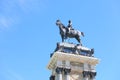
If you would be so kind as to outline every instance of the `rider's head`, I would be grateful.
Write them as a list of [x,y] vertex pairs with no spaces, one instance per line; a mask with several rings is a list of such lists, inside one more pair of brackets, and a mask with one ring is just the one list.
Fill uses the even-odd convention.
[[68,23],[71,23],[71,20],[69,20]]
[[60,22],[59,18],[56,22]]

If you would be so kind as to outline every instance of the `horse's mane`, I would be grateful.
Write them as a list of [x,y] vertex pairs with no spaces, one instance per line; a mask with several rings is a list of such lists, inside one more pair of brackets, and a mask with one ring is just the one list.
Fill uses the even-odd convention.
[[67,28],[63,25],[62,23],[63,28]]

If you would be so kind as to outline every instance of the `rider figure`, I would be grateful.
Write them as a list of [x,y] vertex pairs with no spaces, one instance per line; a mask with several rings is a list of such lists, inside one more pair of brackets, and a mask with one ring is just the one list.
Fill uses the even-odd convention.
[[72,25],[72,23],[70,19],[68,22],[68,27],[67,25],[68,31],[69,34],[71,29],[72,30],[73,30]]

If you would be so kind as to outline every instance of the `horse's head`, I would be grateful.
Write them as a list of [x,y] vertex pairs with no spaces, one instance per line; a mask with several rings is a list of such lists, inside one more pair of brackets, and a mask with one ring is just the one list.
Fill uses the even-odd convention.
[[84,38],[84,33],[82,32],[81,33],[81,34]]
[[56,23],[57,26],[60,26],[61,24],[60,20],[57,20]]
[[66,27],[62,24],[60,20],[57,20],[56,23],[57,26],[62,29],[66,29]]

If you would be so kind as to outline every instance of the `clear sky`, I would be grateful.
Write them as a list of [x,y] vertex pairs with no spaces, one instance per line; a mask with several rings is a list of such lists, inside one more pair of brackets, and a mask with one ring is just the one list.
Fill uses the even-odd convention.
[[[98,64],[96,68],[97,72],[97,75],[96,80],[116,80],[120,79],[120,68],[120,14],[120,0],[58,0],[23,0],[0,0],[0,80],[49,80],[50,72],[46,67],[50,59],[49,55],[54,51],[57,42],[61,42],[61,39],[59,34],[59,30],[55,23],[57,19],[60,19],[64,25],[68,25],[68,20],[71,19],[73,24],[74,28],[84,32],[85,36],[81,38],[84,46],[95,49],[95,56],[100,59],[100,64]],[[71,43],[73,40],[76,44],[77,43],[74,39],[70,39]]]

